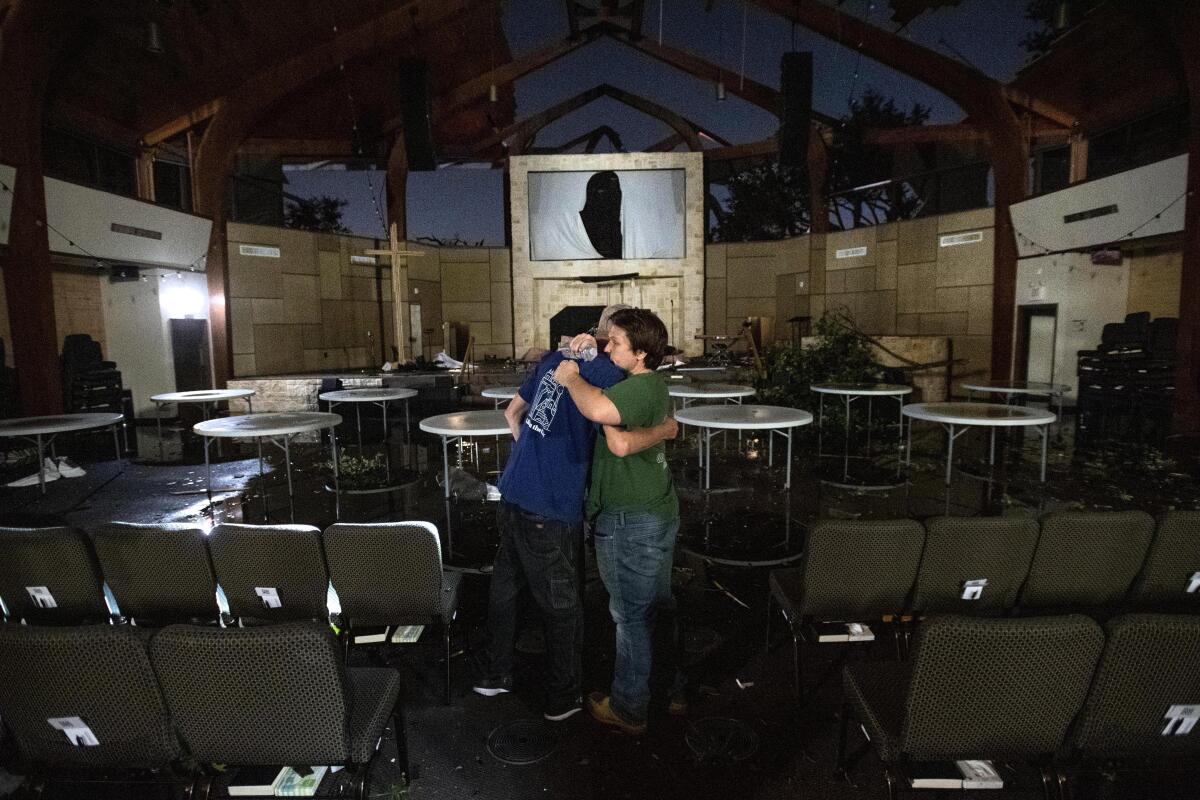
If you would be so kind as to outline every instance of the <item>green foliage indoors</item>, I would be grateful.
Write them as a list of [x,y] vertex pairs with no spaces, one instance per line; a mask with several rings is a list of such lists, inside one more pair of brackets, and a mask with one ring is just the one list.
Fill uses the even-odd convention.
[[870,346],[863,338],[827,316],[817,321],[815,328],[816,341],[805,347],[788,343],[777,343],[768,348],[763,357],[763,373],[756,378],[757,401],[769,405],[789,406],[814,412],[819,399],[808,388],[815,383],[841,383],[876,382],[880,380],[883,370],[872,358]]
[[378,453],[368,456],[358,455],[342,452],[339,456],[339,487],[344,490],[361,490],[382,488],[388,484],[387,465],[384,453]]

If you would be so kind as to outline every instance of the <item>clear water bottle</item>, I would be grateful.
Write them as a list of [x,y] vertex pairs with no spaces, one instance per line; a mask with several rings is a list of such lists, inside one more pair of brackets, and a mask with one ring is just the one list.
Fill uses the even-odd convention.
[[598,351],[597,347],[593,346],[586,347],[577,353],[568,346],[559,347],[559,352],[566,358],[574,360],[581,360],[589,362],[598,356]]

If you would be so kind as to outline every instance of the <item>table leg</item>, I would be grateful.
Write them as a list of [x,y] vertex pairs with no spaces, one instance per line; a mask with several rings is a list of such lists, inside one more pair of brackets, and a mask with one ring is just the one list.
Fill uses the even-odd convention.
[[45,481],[45,468],[44,463],[45,459],[44,450],[44,446],[42,434],[37,434],[36,439],[38,454],[37,466],[39,478],[39,486],[41,494],[46,494]]
[[785,476],[785,489],[790,489],[790,475],[792,459],[792,429],[788,429],[786,433],[787,441],[787,460]]
[[119,468],[121,465],[121,451],[118,432],[117,428],[120,423],[112,425],[112,429],[116,458]]
[[361,403],[355,403],[356,419],[357,436],[360,455],[361,456],[363,449],[361,418]]
[[1042,445],[1041,454],[1041,462],[1040,481],[1045,484],[1046,476],[1047,448],[1049,424],[1041,426]]
[[449,477],[448,446],[448,437],[442,434],[442,443],[444,466],[444,495],[447,501],[450,497]]
[[389,437],[389,431],[387,417],[388,402],[386,400],[381,403],[383,423],[383,442],[386,443]]
[[955,435],[953,424],[948,424],[949,433],[948,450],[945,479],[945,484],[948,488],[951,483],[952,464]]
[[[905,455],[906,456],[905,463],[906,467],[911,467],[911,456],[912,452],[911,437],[911,428],[914,420],[910,420],[907,427],[907,445]],[[903,416],[901,411],[901,425],[903,429]]]
[[898,444],[897,477],[900,477],[900,465],[902,461],[903,453],[903,440],[904,426],[902,409],[904,404],[903,395],[895,398],[898,403],[898,429],[897,438]]
[[290,461],[290,436],[285,434],[283,437],[283,447],[285,455],[285,462],[289,500],[290,518],[292,523],[295,523],[294,506],[294,500],[292,479]]
[[[202,436],[206,470],[206,493],[210,512],[213,511],[212,506],[212,489],[211,466],[209,454],[209,449],[211,442],[211,438],[206,436]],[[260,461],[260,471],[261,469],[261,459]]]
[[774,440],[773,436],[768,431],[768,466],[769,468],[773,467],[773,446]]
[[994,457],[996,433],[996,427],[992,426],[990,430],[989,466],[994,467]]
[[866,422],[867,430],[867,456],[871,457],[871,430],[873,407],[873,398],[868,395],[868,414]]
[[844,395],[845,418],[844,427],[844,464],[843,481],[848,480],[849,442],[850,434],[850,425],[851,395]]
[[336,441],[336,437],[332,427],[330,432],[332,459],[332,472],[334,485],[335,501],[335,521],[340,518],[340,495],[339,472],[339,465]]
[[407,442],[410,423],[409,412],[409,401],[406,397],[404,401],[405,411],[405,439]]
[[156,409],[156,423],[160,455],[160,462],[165,461],[164,444],[161,421],[161,410],[162,404],[156,401],[155,403]]
[[265,480],[264,464],[262,450],[262,437],[256,437],[257,452],[260,480],[260,486],[262,493],[264,508],[264,519],[269,519],[269,509],[268,492]]
[[250,414],[253,414],[253,402],[251,396],[248,396],[245,398],[248,406],[248,410]]
[[822,445],[823,423],[823,410],[824,396],[823,392],[818,394],[819,400],[818,438],[818,458],[820,459],[823,455]]
[[705,489],[707,492],[710,488],[711,470],[711,439],[715,432],[704,432],[705,446]]

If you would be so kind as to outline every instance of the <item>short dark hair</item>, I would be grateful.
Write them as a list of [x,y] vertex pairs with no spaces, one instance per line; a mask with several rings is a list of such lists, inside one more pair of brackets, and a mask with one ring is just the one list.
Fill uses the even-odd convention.
[[622,329],[628,337],[631,349],[635,352],[642,351],[646,354],[644,364],[648,369],[655,370],[661,363],[667,347],[668,334],[664,324],[658,316],[648,309],[634,308],[626,308],[613,313],[609,322],[610,326],[616,326]]

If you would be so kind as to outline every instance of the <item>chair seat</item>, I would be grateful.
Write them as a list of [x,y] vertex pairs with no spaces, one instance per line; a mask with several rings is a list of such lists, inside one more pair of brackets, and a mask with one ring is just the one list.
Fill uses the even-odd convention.
[[912,670],[910,662],[902,663],[864,663],[848,665],[843,669],[843,683],[844,695],[856,718],[862,722],[882,761],[887,762],[897,761],[900,756],[900,738]]
[[[365,763],[370,760],[395,705],[401,688],[401,679],[397,670],[385,668],[355,668],[345,671],[349,703],[349,760],[354,763]],[[402,736],[403,732],[398,730],[397,735]]]

